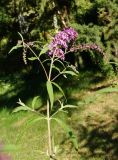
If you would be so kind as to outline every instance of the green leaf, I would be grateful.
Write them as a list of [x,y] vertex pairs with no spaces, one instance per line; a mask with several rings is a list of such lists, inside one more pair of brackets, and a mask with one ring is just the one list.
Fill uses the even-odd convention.
[[63,62],[58,59],[55,61],[59,62],[65,69],[65,66]]
[[37,101],[39,98],[39,96],[37,96],[33,98],[32,103],[32,107],[34,110],[35,106],[35,105]]
[[61,109],[68,108],[73,108],[73,109],[78,107],[79,106],[71,105],[66,105],[61,107],[63,108]]
[[22,40],[23,43],[24,39],[21,33],[19,31],[18,33]]
[[40,57],[41,55],[46,53],[47,52],[49,48],[48,49],[48,44],[45,44],[43,47],[43,48],[39,54]]
[[27,106],[19,99],[19,101],[17,102],[20,106],[14,109],[13,112],[26,111],[30,110],[31,112],[31,108],[30,108]]
[[32,57],[28,58],[30,61],[38,60],[37,59],[37,57]]
[[80,74],[79,73],[75,66],[71,65],[67,67],[73,70],[72,71],[76,73],[76,74]]
[[57,83],[53,82],[51,83],[55,86],[56,86],[65,98],[66,100],[66,97],[62,89]]
[[51,118],[54,119],[66,132],[70,132],[71,130],[71,129],[66,123],[61,120],[57,118]]
[[18,49],[19,48],[24,47],[21,45],[17,45],[13,47],[12,47],[10,51],[9,50],[9,54],[14,50]]
[[47,87],[47,91],[49,96],[51,107],[52,109],[54,101],[54,96],[53,89],[51,81],[47,81],[46,85]]
[[22,106],[27,107],[19,98],[19,100],[20,101],[16,102]]
[[31,109],[28,107],[20,106],[16,108],[13,110],[13,113],[21,111],[27,111]]
[[77,73],[76,73],[72,71],[65,71],[61,72],[64,74],[68,74],[73,76],[77,76]]
[[45,60],[41,62],[44,63],[48,61],[51,61],[51,59],[47,58],[49,59],[45,59]]
[[52,68],[56,70],[60,73],[60,69],[57,67],[53,65]]
[[114,65],[118,66],[118,62],[108,62],[111,64],[116,64]]
[[30,125],[31,125],[41,120],[46,120],[46,117],[42,117],[44,116],[40,117],[39,117],[30,121],[30,122],[27,123]]

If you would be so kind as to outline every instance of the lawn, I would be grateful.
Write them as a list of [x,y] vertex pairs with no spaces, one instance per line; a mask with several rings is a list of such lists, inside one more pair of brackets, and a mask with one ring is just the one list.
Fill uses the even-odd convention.
[[[70,125],[75,135],[78,142],[78,147],[77,151],[74,147],[74,144],[72,140],[61,126],[60,126],[55,122],[52,123],[52,126],[55,139],[55,151],[57,155],[57,159],[68,160],[117,160],[118,158],[118,110],[117,106],[118,102],[118,93],[117,78],[107,79],[107,80],[99,73],[87,72],[87,71],[80,74],[79,80],[69,81],[64,82],[68,87],[65,88],[65,91],[68,98],[68,103],[72,104],[77,105],[77,109],[68,109],[66,113],[62,113],[57,116],[62,119],[68,124]],[[27,81],[27,78],[17,75],[6,78],[1,78],[0,85],[0,97],[1,95],[0,102],[1,107],[0,114],[0,141],[6,145],[6,154],[10,154],[13,160],[47,160],[47,125],[45,120],[35,122],[32,120],[37,119],[37,115],[33,114],[29,112],[24,112],[12,113],[13,108],[17,106],[16,102],[17,102],[19,98],[23,99],[29,106],[33,97],[39,93],[42,95],[38,89],[36,83],[34,84],[31,80]],[[45,108],[42,97],[41,97],[37,103]],[[25,85],[24,78],[27,82],[27,86]],[[57,93],[58,97],[60,95]],[[34,90],[31,89],[34,87]]]

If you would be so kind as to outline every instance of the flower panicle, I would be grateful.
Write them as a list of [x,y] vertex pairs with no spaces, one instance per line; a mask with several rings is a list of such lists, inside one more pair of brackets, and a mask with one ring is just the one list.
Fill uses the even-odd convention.
[[35,42],[29,42],[25,43],[20,40],[18,40],[17,45],[17,46],[22,45],[23,47],[22,58],[25,65],[27,65],[27,53],[28,47],[26,46],[33,47],[34,47]]
[[69,27],[70,28],[65,28],[61,31],[56,34],[53,40],[49,45],[49,49],[48,54],[50,56],[54,55],[56,57],[61,58],[59,59],[63,60],[65,59],[65,55],[64,50],[68,48],[68,44],[73,41],[77,38],[78,34],[74,29]]
[[94,43],[92,44],[79,44],[81,45],[71,47],[70,50],[71,52],[84,51],[91,50],[101,53],[102,56],[106,55],[105,54],[102,48],[99,48],[101,47]]

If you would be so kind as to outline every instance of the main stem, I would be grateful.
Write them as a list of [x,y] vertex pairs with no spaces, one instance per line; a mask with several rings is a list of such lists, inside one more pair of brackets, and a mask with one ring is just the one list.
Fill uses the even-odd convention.
[[47,99],[47,118],[48,132],[48,152],[50,159],[51,160],[52,154],[52,148],[51,135],[51,126],[50,119],[51,121],[50,116],[50,109],[49,102]]
[[[53,157],[52,153],[53,155],[52,146],[51,132],[51,122],[50,111],[49,100],[47,100],[47,118],[48,132],[48,152],[50,160],[54,159],[53,158]],[[51,58],[50,71],[49,69],[48,81],[51,81],[51,76],[52,70],[54,59],[54,54],[52,58]]]

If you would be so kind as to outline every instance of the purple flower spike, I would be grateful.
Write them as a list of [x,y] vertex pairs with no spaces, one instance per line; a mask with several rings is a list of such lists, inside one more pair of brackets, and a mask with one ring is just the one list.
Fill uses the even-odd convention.
[[75,40],[77,38],[78,34],[73,28],[65,28],[64,31],[67,35],[68,34],[70,40]]
[[60,58],[62,60],[64,60],[65,59],[64,50],[68,48],[68,43],[70,43],[70,42],[75,40],[77,38],[78,34],[73,28],[66,28],[64,29],[56,34],[56,35],[53,40],[50,44],[49,46],[49,50],[48,55],[51,56],[54,54],[54,56]]

